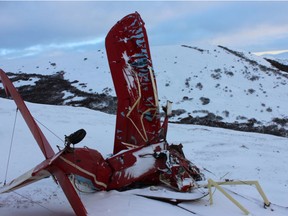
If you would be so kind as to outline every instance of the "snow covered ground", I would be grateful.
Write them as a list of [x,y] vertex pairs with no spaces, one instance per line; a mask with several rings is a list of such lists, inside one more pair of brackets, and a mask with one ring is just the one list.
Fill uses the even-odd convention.
[[[225,186],[228,192],[247,208],[253,216],[284,216],[288,215],[288,138],[260,134],[240,132],[229,130],[199,126],[170,124],[168,131],[168,142],[173,143],[183,143],[185,156],[202,169],[208,179],[258,180],[269,199],[273,204],[270,208],[264,209],[260,196],[257,192],[255,187],[247,186]],[[184,207],[202,216],[243,215],[241,211],[223,196],[219,191],[215,190],[214,195],[214,204],[210,206],[208,196],[199,201],[183,203],[178,207],[173,205],[136,196],[126,192],[111,191],[80,195],[90,215],[113,216],[146,215],[171,216],[180,215],[187,216],[193,214],[179,207]],[[63,137],[83,127],[87,132],[87,136],[80,144],[99,150],[105,157],[112,152],[114,136],[115,116],[83,108],[77,108],[62,106],[43,105],[28,103],[29,108],[33,116],[46,127],[41,127],[55,151],[57,150],[56,145],[63,146]],[[74,214],[61,189],[54,183],[53,179],[48,178],[12,193],[0,194],[0,216],[29,216],[33,215],[50,216],[69,216]],[[7,178],[7,182],[27,171],[44,159],[42,154],[19,113],[18,113]],[[5,180],[7,162],[16,110],[14,102],[0,97],[0,144],[1,148],[0,155],[0,182],[2,186]]]
[[[173,117],[170,121],[178,121],[189,116],[202,117],[212,113],[221,118],[223,122],[231,123],[236,122],[243,123],[253,118],[257,120],[259,125],[274,125],[273,118],[288,118],[287,112],[288,98],[287,86],[288,82],[287,73],[278,70],[262,57],[245,51],[235,51],[225,47],[217,46],[211,46],[201,47],[185,45],[175,45],[171,46],[159,46],[151,47],[151,52],[153,64],[156,75],[160,104],[165,105],[167,100],[173,101],[173,109],[185,110],[181,115]],[[105,49],[100,49],[95,51],[83,52],[63,52],[45,53],[41,55],[14,59],[0,59],[0,68],[7,72],[19,72],[49,75],[59,72],[65,72],[64,77],[70,81],[79,80],[74,85],[82,91],[115,94]],[[276,57],[286,59],[287,52]],[[18,86],[27,84],[27,82],[14,83]],[[283,128],[287,129],[288,125],[284,124]]]
[[[287,118],[288,93],[287,88],[287,76],[273,68],[265,59],[246,52],[238,53],[219,47],[164,46],[166,47],[151,47],[152,57],[158,85],[161,106],[168,100],[173,100],[173,109],[185,109],[184,113],[171,120],[177,120],[190,116],[203,116],[210,112],[222,117],[225,122],[239,122],[254,118],[263,124],[270,123],[273,118]],[[169,124],[168,141],[175,144],[183,143],[185,156],[201,168],[207,179],[222,180],[226,179],[239,180],[258,180],[272,204],[271,208],[265,209],[256,188],[251,186],[225,186],[228,192],[238,200],[255,216],[273,215],[278,216],[288,215],[288,138],[192,125]],[[58,53],[46,53],[41,56],[15,59],[0,59],[0,68],[6,71],[45,74],[51,75],[60,72],[65,72],[64,76],[71,81],[80,80],[74,85],[82,91],[115,94],[105,52],[104,50],[97,50],[92,52]],[[184,203],[177,206],[132,195],[129,191],[125,192],[112,191],[80,195],[91,215],[112,216],[156,215],[160,216],[191,215],[191,211],[201,216],[244,215],[241,211],[227,200],[219,191],[214,190],[214,204],[210,206],[208,196],[199,201]],[[112,153],[114,137],[115,116],[79,107],[56,106],[27,103],[33,116],[46,127],[41,127],[56,152],[58,146],[63,146],[63,137],[83,127],[87,132],[87,137],[79,144],[97,149],[105,157]],[[13,142],[11,140],[16,110],[14,102],[0,97],[0,186],[4,184],[7,170],[7,182],[29,170],[44,159],[41,152],[19,113],[18,114]],[[50,216],[66,216],[74,214],[61,189],[49,178],[11,193],[0,195],[0,216],[29,216],[33,215]],[[25,84],[34,85],[37,79],[13,84],[19,87]],[[11,141],[12,147],[10,163],[6,169]],[[68,90],[63,97],[74,96]],[[287,122],[283,127],[288,128]]]

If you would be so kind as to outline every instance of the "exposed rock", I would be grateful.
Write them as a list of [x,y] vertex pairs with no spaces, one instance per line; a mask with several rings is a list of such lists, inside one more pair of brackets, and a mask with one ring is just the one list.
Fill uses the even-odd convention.
[[[25,101],[36,103],[44,104],[61,105],[66,105],[91,108],[90,109],[102,111],[106,113],[112,114],[116,114],[116,108],[117,98],[103,93],[102,94],[85,92],[80,90],[71,84],[79,83],[76,81],[71,81],[64,79],[63,74],[59,75],[42,75],[38,74],[12,73],[6,73],[10,78],[12,82],[24,81],[28,81],[36,78],[36,81],[32,84],[23,85],[17,88],[19,92]],[[4,89],[0,87],[0,97],[6,97]],[[69,97],[65,97],[65,92],[69,93]]]

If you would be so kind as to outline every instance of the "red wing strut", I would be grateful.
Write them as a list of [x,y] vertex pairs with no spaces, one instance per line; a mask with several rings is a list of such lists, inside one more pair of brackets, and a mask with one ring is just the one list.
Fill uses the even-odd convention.
[[46,159],[51,157],[55,154],[52,148],[44,135],[35,121],[31,114],[20,95],[12,83],[4,72],[4,71],[0,69],[0,77],[1,79],[7,95],[10,95],[13,99],[21,113],[25,121],[34,137],[43,153]]
[[71,183],[68,177],[69,172],[66,174],[65,170],[60,169],[57,165],[58,158],[62,153],[61,151],[56,156],[52,148],[41,130],[33,118],[31,114],[20,95],[3,70],[0,69],[0,77],[5,89],[6,93],[13,98],[25,121],[43,153],[46,159],[45,161],[44,161],[33,169],[27,172],[21,176],[15,179],[10,183],[0,188],[0,194],[3,193],[15,190],[18,188],[22,187],[46,177],[50,176],[50,174],[54,175],[61,186],[69,202],[77,216],[86,216],[87,212],[84,206],[75,189]]
[[133,13],[125,17],[121,20],[111,29],[106,38],[106,47],[109,64],[118,100],[117,116],[114,147],[114,154],[129,147],[134,147],[153,144],[159,142],[160,120],[158,105],[158,99],[156,83],[150,52],[146,30],[143,21],[138,13]]
[[62,170],[57,167],[53,167],[52,165],[51,171],[56,178],[61,187],[65,194],[74,211],[77,216],[87,216],[87,212],[84,205],[83,204],[74,187],[68,177]]

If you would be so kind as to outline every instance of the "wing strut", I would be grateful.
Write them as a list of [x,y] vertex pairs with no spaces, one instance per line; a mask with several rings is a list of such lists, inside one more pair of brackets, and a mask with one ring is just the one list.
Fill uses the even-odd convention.
[[[26,173],[18,178],[14,180],[9,184],[1,188],[0,189],[0,193],[3,193],[11,191],[48,176],[50,176],[44,172],[47,171],[55,176],[66,196],[70,204],[74,211],[77,216],[86,216],[87,212],[81,200],[72,184],[69,179],[66,173],[58,167],[56,159],[60,154],[56,156],[51,146],[41,130],[35,121],[23,100],[13,84],[3,70],[0,69],[0,77],[5,90],[7,95],[12,97],[23,117],[30,130],[39,146],[46,159],[34,169]],[[54,165],[53,163],[54,159],[56,161]],[[42,171],[44,173],[42,176]]]
[[49,158],[53,157],[55,154],[52,148],[44,135],[32,116],[26,105],[20,95],[16,89],[3,70],[0,69],[0,77],[7,95],[12,97],[17,106],[17,107],[20,111],[25,121],[34,137],[38,144],[46,159]]
[[56,175],[56,178],[61,187],[65,194],[74,211],[77,216],[87,216],[87,212],[84,205],[83,204],[74,187],[68,177],[62,170],[57,167],[52,167],[52,172],[55,177]]

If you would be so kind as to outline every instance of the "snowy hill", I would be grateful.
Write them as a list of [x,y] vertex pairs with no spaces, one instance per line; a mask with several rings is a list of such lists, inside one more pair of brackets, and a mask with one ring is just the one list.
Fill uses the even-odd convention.
[[[272,205],[265,209],[262,200],[255,187],[247,186],[229,186],[225,187],[228,193],[237,199],[253,216],[284,216],[288,214],[288,182],[287,178],[288,166],[288,155],[287,138],[255,133],[248,133],[202,126],[169,124],[167,140],[171,143],[182,143],[186,157],[202,169],[207,179],[258,180]],[[177,206],[133,195],[129,191],[125,192],[112,191],[93,193],[95,194],[79,193],[91,216],[97,215],[106,216],[148,215],[171,216],[179,215],[183,216],[194,215],[214,216],[227,215],[240,216],[244,213],[224,197],[219,191],[215,190],[213,194],[214,204],[210,206],[208,196],[198,201],[181,203]],[[69,134],[80,128],[85,128],[87,135],[79,145],[97,149],[105,157],[112,152],[115,126],[115,116],[84,108],[76,107],[44,105],[27,103],[32,114],[41,124],[40,126],[51,144],[53,149],[57,151],[57,145],[63,146],[63,139],[65,134]],[[0,128],[1,143],[0,160],[0,183],[2,187],[7,172],[7,182],[20,175],[33,167],[44,159],[41,152],[19,113],[17,118],[9,166],[6,168],[16,107],[13,101],[0,98],[0,117],[2,124]],[[51,177],[11,193],[0,195],[0,216],[28,216],[32,215],[51,216],[66,216],[74,214],[60,187],[56,185]]]
[[265,54],[261,56],[263,57],[279,61],[279,62],[284,64],[287,65],[288,65],[288,51],[283,52],[285,51],[282,52],[278,54]]
[[[160,104],[164,105],[168,99],[173,102],[174,116],[169,120],[172,122],[189,123],[229,128],[240,130],[261,132],[287,136],[288,122],[288,115],[287,111],[288,97],[287,85],[288,81],[288,73],[280,70],[270,64],[264,57],[260,57],[247,52],[236,51],[220,46],[198,47],[184,45],[176,46],[151,47],[152,59],[156,75],[159,94]],[[64,80],[68,80],[69,88],[65,89],[49,84],[45,91],[54,90],[49,96],[43,94],[44,90],[38,89],[41,78],[35,75],[25,80],[21,79],[15,82],[17,86],[22,88],[25,100],[43,103],[42,101],[33,100],[32,92],[36,93],[38,98],[51,98],[55,97],[54,104],[63,104],[77,106],[84,106],[110,113],[115,112],[116,100],[112,98],[115,94],[105,51],[100,49],[92,52],[73,52],[46,54],[39,56],[14,59],[2,59],[0,65],[6,72],[15,72],[10,77],[16,77],[20,73],[48,75],[64,75]],[[97,93],[94,100],[87,99],[93,97]],[[75,86],[79,91],[75,92]],[[32,88],[38,84],[37,88]]]

